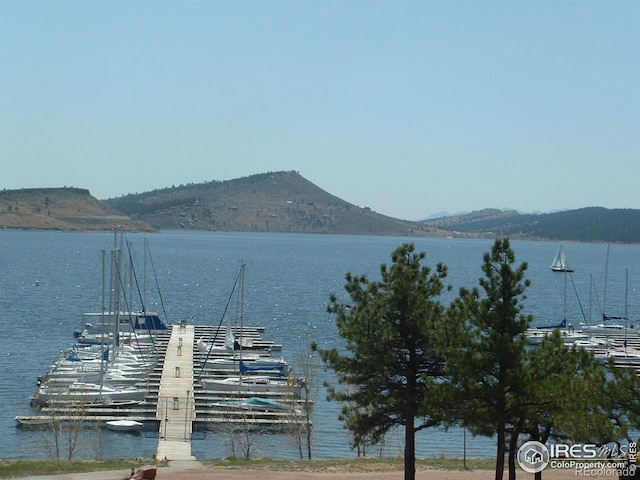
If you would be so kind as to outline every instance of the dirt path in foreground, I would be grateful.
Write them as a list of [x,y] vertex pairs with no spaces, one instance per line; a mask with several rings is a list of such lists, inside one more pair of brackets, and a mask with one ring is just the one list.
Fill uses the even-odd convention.
[[[400,470],[391,470],[383,466],[369,465],[357,462],[320,471],[306,470],[301,466],[298,470],[293,471],[262,468],[208,467],[195,461],[192,462],[170,462],[169,467],[161,467],[157,469],[156,480],[297,480],[403,480],[404,472]],[[442,470],[418,467],[415,480],[494,480],[494,471],[482,470]],[[130,471],[102,471],[98,472],[27,477],[22,480],[120,480],[129,479]],[[543,473],[544,480],[574,480],[581,477],[573,470],[548,470]],[[518,470],[518,479],[533,479],[533,474]],[[505,473],[505,479],[509,476]]]

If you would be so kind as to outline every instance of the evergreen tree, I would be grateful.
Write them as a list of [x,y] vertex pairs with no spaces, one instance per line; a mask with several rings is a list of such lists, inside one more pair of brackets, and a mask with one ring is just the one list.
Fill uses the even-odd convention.
[[415,435],[417,431],[437,425],[442,421],[436,402],[443,400],[439,393],[442,383],[438,378],[443,372],[443,346],[446,336],[442,334],[446,327],[445,309],[437,299],[445,289],[443,281],[447,274],[446,266],[438,263],[434,273],[420,262],[426,258],[426,253],[414,254],[414,244],[403,244],[392,253],[393,264],[389,267],[381,265],[381,281],[371,281],[365,275],[357,276],[347,273],[345,288],[351,299],[351,304],[341,304],[335,295],[331,295],[328,312],[336,315],[336,324],[339,334],[346,341],[345,352],[337,349],[318,350],[323,361],[334,371],[342,388],[327,385],[330,399],[344,403],[341,418],[354,435],[354,448],[361,440],[377,444],[392,427],[402,427],[405,431],[405,480],[415,479]]
[[[609,415],[602,396],[596,394],[606,382],[606,371],[603,365],[595,360],[592,353],[582,348],[570,347],[565,344],[559,330],[554,330],[545,337],[539,347],[527,351],[524,368],[525,376],[525,387],[519,392],[523,395],[513,403],[519,405],[518,418],[514,418],[510,440],[509,453],[509,477],[515,479],[517,444],[520,435],[528,435],[528,440],[535,440],[544,444],[551,440],[561,443],[573,442],[592,443],[609,441],[614,436],[614,426],[609,420]],[[535,474],[536,479],[542,479],[542,471]]]
[[[528,350],[525,367],[528,372],[526,395],[521,400],[520,418],[515,421],[509,454],[510,472],[515,469],[516,442],[520,434],[527,434],[530,440],[546,443],[550,440],[561,443],[618,444],[621,438],[631,442],[630,431],[638,428],[640,417],[640,379],[633,369],[616,367],[611,360],[606,367],[586,349],[566,346],[559,331],[556,330],[544,338],[539,348]],[[541,480],[543,472],[537,472],[534,477]],[[620,454],[620,450],[611,453]]]
[[595,394],[600,400],[601,409],[615,428],[613,435],[609,438],[605,438],[604,441],[614,441],[623,438],[629,441],[640,442],[640,437],[634,438],[630,436],[630,430],[640,431],[640,377],[633,367],[614,367],[614,359],[609,359],[608,367],[611,373],[607,378],[607,382],[602,382],[600,390],[595,390]]
[[505,455],[511,442],[514,424],[522,417],[521,400],[527,396],[527,372],[525,368],[526,342],[525,332],[532,318],[521,314],[524,291],[530,282],[523,277],[527,267],[526,262],[514,269],[515,257],[508,239],[497,239],[489,253],[484,253],[482,269],[485,276],[478,280],[484,295],[476,288],[469,290],[461,287],[459,296],[451,305],[451,318],[459,319],[455,345],[450,351],[447,365],[448,375],[458,400],[458,420],[474,434],[497,436],[496,466],[495,475],[496,480],[503,479]]

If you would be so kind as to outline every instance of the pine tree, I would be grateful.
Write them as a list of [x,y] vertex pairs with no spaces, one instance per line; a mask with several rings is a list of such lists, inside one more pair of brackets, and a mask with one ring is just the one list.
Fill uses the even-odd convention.
[[527,380],[525,367],[526,341],[525,332],[532,318],[521,313],[525,290],[530,282],[523,277],[527,267],[526,262],[514,269],[515,257],[508,239],[497,239],[489,253],[484,253],[482,269],[485,276],[478,279],[483,294],[476,288],[469,290],[461,287],[459,296],[452,304],[450,317],[459,319],[455,345],[450,351],[446,369],[458,400],[458,421],[475,434],[497,437],[496,465],[495,480],[503,479],[505,455],[509,448],[514,419],[520,418],[521,406],[518,400],[526,395]]
[[392,253],[392,266],[381,265],[381,281],[371,281],[365,275],[357,276],[347,273],[345,288],[351,299],[351,304],[341,304],[335,295],[331,295],[328,311],[336,316],[336,324],[339,334],[346,341],[345,352],[337,349],[318,350],[322,359],[335,372],[342,389],[328,384],[329,398],[343,403],[341,418],[354,435],[354,447],[360,447],[359,442],[379,443],[392,427],[403,427],[405,432],[405,480],[415,479],[415,436],[418,431],[441,423],[440,409],[435,403],[443,398],[437,393],[443,383],[437,379],[443,372],[443,332],[446,328],[446,310],[437,299],[446,288],[442,282],[447,274],[446,265],[438,264],[434,272],[420,263],[427,257],[425,253],[414,254],[414,244],[403,244]]

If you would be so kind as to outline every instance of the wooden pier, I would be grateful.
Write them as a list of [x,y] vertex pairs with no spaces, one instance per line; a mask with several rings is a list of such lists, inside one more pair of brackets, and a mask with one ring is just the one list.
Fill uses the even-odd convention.
[[194,326],[181,324],[173,326],[171,336],[167,345],[164,360],[164,364],[159,386],[156,414],[156,419],[160,421],[160,427],[158,447],[155,456],[159,460],[195,460],[191,453],[191,438],[193,421],[196,416],[193,398],[193,360]]

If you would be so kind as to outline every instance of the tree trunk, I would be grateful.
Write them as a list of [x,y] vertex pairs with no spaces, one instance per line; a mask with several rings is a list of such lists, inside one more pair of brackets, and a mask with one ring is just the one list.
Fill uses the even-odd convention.
[[496,459],[495,480],[502,480],[504,471],[505,449],[505,428],[503,424],[498,425],[497,438],[497,455]]
[[511,436],[509,444],[509,457],[508,466],[509,476],[509,480],[516,480],[516,467],[517,445],[518,437],[519,433],[519,429],[514,429]]
[[414,415],[407,415],[405,431],[405,444],[404,467],[405,471],[404,480],[415,480],[415,434]]
[[[551,428],[548,424],[545,429],[542,438],[540,436],[538,423],[535,423],[534,426],[533,433],[531,437],[532,440],[535,440],[545,444],[549,437]],[[542,480],[542,471],[534,473],[534,480]]]

